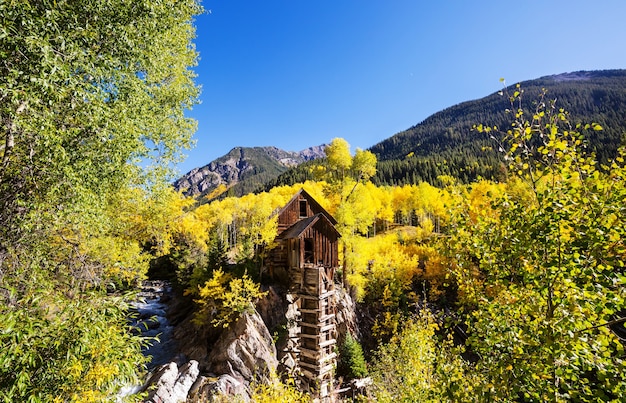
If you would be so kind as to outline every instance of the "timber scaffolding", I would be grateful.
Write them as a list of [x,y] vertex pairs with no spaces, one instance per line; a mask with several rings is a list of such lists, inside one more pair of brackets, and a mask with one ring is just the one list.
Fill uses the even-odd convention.
[[288,315],[289,340],[285,353],[296,365],[301,375],[302,384],[321,402],[332,402],[334,386],[333,382],[336,357],[334,350],[336,342],[334,274],[338,264],[338,241],[340,235],[335,226],[337,222],[327,211],[304,190],[300,190],[277,214],[278,230],[275,247],[270,250],[266,260],[267,267],[272,277],[286,279],[290,285],[288,299],[291,303]]
[[304,264],[300,270],[294,273],[292,284],[298,286],[294,291],[299,314],[297,341],[297,359],[300,371],[315,395],[319,396],[321,401],[330,401],[332,397],[334,373],[334,369],[336,365],[336,354],[334,350],[336,342],[335,306],[334,299],[335,290],[333,281],[334,268],[311,264]]

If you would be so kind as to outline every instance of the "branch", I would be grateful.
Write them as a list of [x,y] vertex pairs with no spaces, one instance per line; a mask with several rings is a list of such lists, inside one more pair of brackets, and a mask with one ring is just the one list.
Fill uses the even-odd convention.
[[345,201],[347,202],[353,193],[360,182],[361,181],[356,181],[355,185],[353,187],[348,195],[346,196]]
[[612,325],[621,323],[626,322],[626,317],[622,317],[605,323],[594,326],[579,330],[580,331],[574,332],[576,333],[580,333],[591,330],[600,328],[601,327],[610,326]]

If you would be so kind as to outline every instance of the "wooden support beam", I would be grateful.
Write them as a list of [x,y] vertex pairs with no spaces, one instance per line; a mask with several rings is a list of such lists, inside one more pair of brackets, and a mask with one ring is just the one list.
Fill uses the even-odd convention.
[[[318,364],[319,365],[309,363],[302,361],[300,363],[301,367],[305,367],[308,368],[310,373],[315,373],[319,374],[317,376],[313,376],[313,379],[317,378],[320,379],[326,374],[331,372],[334,367],[334,364],[330,364],[326,365],[323,366]],[[306,368],[302,368],[303,370]]]
[[335,290],[331,290],[327,292],[320,295],[315,295],[304,293],[297,293],[298,297],[302,298],[303,299],[307,299],[320,300],[328,298],[333,295],[335,294]]
[[335,354],[337,353],[332,353],[324,357],[320,360],[320,363],[324,363],[335,359],[337,355]]
[[320,374],[316,371],[312,371],[305,368],[301,368],[301,371],[304,376],[311,381],[318,380],[321,382],[326,380],[327,381],[331,381],[324,378],[328,377],[327,376],[327,373]]
[[332,363],[321,368],[319,372],[321,376],[323,376],[327,374],[332,373],[332,371],[335,365]]
[[300,309],[298,310],[302,313],[310,313],[314,314],[323,312],[326,309],[324,308],[320,308],[318,309]]
[[300,354],[301,358],[307,358],[316,361],[315,364],[304,361],[301,361],[301,364],[307,366],[311,368],[321,368],[324,363],[335,359],[337,355],[334,352],[329,354],[325,354],[319,351],[312,350],[304,348],[301,348]]
[[[316,328],[320,329],[324,327],[325,326],[329,326],[325,323],[314,323],[300,322],[300,325],[301,327]],[[334,324],[333,325],[334,327]]]
[[301,333],[300,336],[300,337],[304,338],[313,339],[319,339],[321,335],[319,333],[315,334],[305,334]]
[[325,315],[321,317],[320,317],[319,321],[322,322],[327,322],[327,321],[335,318],[335,314],[334,313],[332,314]]
[[301,347],[300,352],[302,357],[304,357],[312,359],[316,361],[320,359],[322,355],[321,351],[312,349],[309,349],[305,347]]

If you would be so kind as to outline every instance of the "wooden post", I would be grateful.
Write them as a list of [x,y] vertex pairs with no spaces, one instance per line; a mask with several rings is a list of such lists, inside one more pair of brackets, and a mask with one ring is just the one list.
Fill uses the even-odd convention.
[[336,341],[336,328],[335,319],[333,269],[318,265],[303,265],[302,270],[302,286],[298,295],[301,301],[300,310],[300,325],[299,344],[300,348],[299,363],[300,370],[309,386],[322,401],[330,401],[332,397],[334,375],[332,370],[336,365],[336,354],[332,351]]

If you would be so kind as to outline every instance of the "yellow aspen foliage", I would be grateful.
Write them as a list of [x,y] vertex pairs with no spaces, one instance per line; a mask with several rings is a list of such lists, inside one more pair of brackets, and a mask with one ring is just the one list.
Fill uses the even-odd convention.
[[412,251],[410,246],[399,243],[397,233],[386,233],[372,238],[352,237],[345,258],[353,271],[347,276],[350,284],[356,288],[357,299],[361,299],[366,295],[366,290],[374,284],[386,284],[393,280],[399,282],[401,288],[406,289],[410,288],[412,280],[419,272],[419,257]]
[[137,239],[143,243],[153,245],[152,252],[158,255],[167,254],[173,245],[174,234],[180,231],[181,222],[188,213],[194,203],[194,199],[188,198],[168,187],[165,187],[149,194],[144,193],[139,189],[128,189],[117,205],[112,206],[111,214],[117,215],[125,226],[127,233],[132,235],[133,239]]
[[413,209],[420,222],[429,219],[435,225],[438,232],[439,227],[449,221],[449,216],[448,211],[451,201],[451,199],[448,191],[433,186],[425,182],[421,182],[414,190],[412,195]]
[[507,185],[503,184],[500,184],[485,180],[480,181],[469,185],[469,192],[467,195],[467,201],[469,204],[469,214],[471,219],[475,222],[480,217],[491,217],[495,220],[497,220],[498,211],[492,206],[504,193]]
[[142,279],[148,268],[149,262],[152,258],[149,254],[142,250],[141,246],[138,242],[118,237],[106,236],[89,239],[85,244],[88,256],[95,261],[102,265],[104,276],[114,282],[120,282],[124,284],[132,284],[137,281]]
[[217,187],[204,197],[206,200],[211,201],[215,199],[224,193],[228,190],[228,188],[225,184],[221,183]]
[[442,253],[440,249],[433,243],[413,245],[415,255],[419,256],[422,269],[417,276],[428,285],[428,290],[427,297],[429,301],[438,301],[443,298],[450,281],[448,278],[449,274],[449,261]]
[[237,319],[242,313],[254,310],[254,304],[258,299],[263,297],[266,293],[260,291],[260,286],[251,279],[245,274],[240,278],[235,278],[219,269],[213,272],[213,276],[199,289],[198,298],[194,300],[200,307],[196,314],[194,319],[196,324],[201,325],[209,323],[216,327],[220,326],[227,327]]
[[389,287],[389,285],[385,285],[383,292],[382,299],[382,305],[387,308],[389,308],[393,306],[394,305],[392,292],[391,291]]
[[[377,197],[377,189],[374,185],[370,184],[355,187],[356,183],[351,180],[346,180],[342,189],[342,193],[346,195],[343,203],[341,203],[337,209],[335,218],[339,221],[339,231],[345,236],[352,235],[358,233],[365,235],[370,227],[374,224],[378,212],[382,207]],[[349,194],[353,195],[348,198]]]
[[325,150],[329,171],[329,172],[335,179],[342,180],[344,179],[352,165],[352,157],[350,153],[350,146],[347,141],[341,138],[334,138],[329,145],[326,146]]
[[277,234],[277,216],[271,217],[276,207],[271,194],[264,192],[256,195],[250,194],[238,199],[238,209],[245,223],[240,229],[241,235],[250,237],[255,247],[265,244],[269,244],[273,242]]
[[407,185],[400,187],[395,187],[391,188],[391,195],[392,199],[391,203],[393,211],[398,214],[401,219],[402,224],[410,224],[411,220],[411,214],[414,208],[411,199],[414,192],[415,186],[411,185]]
[[376,218],[384,223],[384,229],[388,228],[388,225],[393,222],[394,218],[393,197],[392,191],[388,188],[384,187],[377,187],[370,183],[366,184],[366,186],[374,188],[370,191],[378,201],[378,205]]
[[367,150],[361,150],[358,147],[352,160],[352,167],[351,167],[355,179],[360,180],[367,181],[376,174],[376,170],[377,160],[376,156],[371,152]]
[[251,393],[250,400],[254,403],[306,403],[311,402],[311,398],[304,393],[298,390],[293,379],[289,378],[286,382],[282,382],[276,374],[272,372],[268,381],[262,382],[253,382],[251,386]]
[[398,329],[403,319],[401,313],[397,310],[393,311],[385,311],[375,319],[374,323],[372,326],[372,336],[379,340],[388,340],[398,333]]
[[482,382],[478,375],[467,371],[469,366],[460,356],[461,351],[454,346],[451,339],[439,341],[436,334],[439,328],[433,315],[425,310],[419,312],[413,317],[403,323],[389,343],[381,346],[374,356],[369,370],[374,383],[369,391],[376,402],[446,402],[473,401],[471,392],[473,383]]

